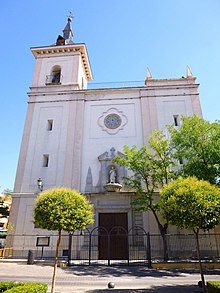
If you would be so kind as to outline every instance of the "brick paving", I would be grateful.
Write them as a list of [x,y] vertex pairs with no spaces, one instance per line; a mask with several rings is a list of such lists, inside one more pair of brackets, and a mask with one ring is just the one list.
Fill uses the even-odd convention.
[[[161,270],[149,269],[142,266],[125,267],[123,266],[118,267],[96,266],[74,266],[72,267],[58,268],[56,280],[56,293],[72,293],[76,292],[83,293],[109,293],[110,291],[116,293],[139,293],[146,292],[174,293],[176,292],[181,293],[188,292],[186,293],[203,292],[197,285],[200,278],[198,271]],[[11,280],[16,281],[40,281],[48,284],[50,289],[53,270],[53,267],[48,265],[28,265],[20,263],[0,263],[0,281],[7,281]],[[204,272],[206,280],[220,280],[220,270]],[[112,289],[108,289],[108,282],[114,282],[116,288]]]

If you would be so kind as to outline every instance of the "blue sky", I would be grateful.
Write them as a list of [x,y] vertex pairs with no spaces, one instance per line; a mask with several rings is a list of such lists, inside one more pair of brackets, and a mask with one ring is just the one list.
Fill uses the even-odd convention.
[[204,118],[213,121],[220,118],[220,77],[219,73],[220,65],[220,0],[214,0],[114,0],[46,0],[31,1],[27,0],[12,1],[0,0],[1,13],[0,24],[1,50],[0,59],[1,69],[1,113],[0,117],[1,135],[0,152],[1,156],[0,165],[0,181],[1,191],[5,188],[13,188],[25,118],[28,98],[27,93],[31,84],[35,61],[29,48],[53,44],[66,25],[68,9],[72,9],[74,15],[73,26],[75,43],[86,43],[95,82],[135,81],[144,80],[146,75],[146,68],[149,67],[154,78],[177,78],[185,75],[187,63],[189,65],[200,86],[199,91]]

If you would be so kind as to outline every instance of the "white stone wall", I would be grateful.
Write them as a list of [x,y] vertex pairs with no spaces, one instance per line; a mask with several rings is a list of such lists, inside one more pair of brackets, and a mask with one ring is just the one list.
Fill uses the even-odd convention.
[[[181,115],[188,116],[195,114],[202,117],[198,94],[198,86],[195,82],[195,78],[147,80],[146,86],[133,88],[85,90],[78,90],[87,88],[87,80],[92,78],[85,46],[81,45],[73,45],[61,48],[49,47],[36,48],[32,50],[36,59],[36,63],[31,91],[29,95],[29,102],[20,155],[16,178],[14,200],[11,211],[11,223],[15,224],[15,234],[48,233],[33,226],[33,215],[34,201],[38,193],[37,180],[40,176],[43,181],[44,189],[61,186],[66,186],[84,192],[91,192],[86,188],[88,176],[92,187],[90,198],[95,203],[95,225],[98,225],[98,212],[128,212],[128,227],[131,228],[135,221],[141,223],[147,231],[156,231],[156,224],[148,212],[145,216],[134,214],[130,205],[131,198],[129,193],[98,193],[101,165],[98,157],[106,152],[110,153],[112,146],[116,152],[123,152],[123,145],[140,147],[148,142],[149,136],[154,129],[165,130],[166,125],[174,123],[174,114],[180,119]],[[45,85],[46,76],[51,74],[53,66],[60,66],[62,75],[61,84]],[[106,126],[105,119],[110,114],[117,114],[121,120],[119,127],[110,129]],[[44,166],[43,155],[49,155],[49,161],[48,166]],[[53,121],[52,131],[48,130],[48,119]]]
[[40,56],[37,58],[35,68],[32,85],[32,87],[40,87],[45,86],[46,78],[47,76],[51,75],[54,66],[59,66],[61,69],[61,81],[63,86],[71,84],[78,85],[78,89],[82,87],[82,80],[83,78],[84,88],[87,88],[87,80],[81,56],[79,52],[76,52],[69,56],[61,55],[56,55]]
[[[25,162],[24,174],[20,192],[37,192],[36,180],[41,177],[46,188],[63,185],[63,180],[65,157],[66,142],[68,121],[68,104],[60,102],[62,103],[42,103],[36,104],[34,109],[28,146]],[[49,154],[49,162],[48,167],[43,167],[43,154]],[[53,120],[53,127],[52,131],[48,131],[47,126],[49,120]]]
[[178,116],[179,120],[182,116],[190,116],[194,115],[190,97],[186,97],[182,96],[184,97],[176,97],[178,98],[172,97],[167,98],[163,97],[157,98],[156,104],[157,102],[158,118],[158,128],[162,130],[166,130],[166,125],[170,125],[174,123],[174,116]]
[[[123,153],[123,146],[128,145],[130,146],[135,145],[139,147],[143,144],[143,140],[141,120],[140,100],[139,98],[131,99],[127,99],[127,97],[130,93],[128,92],[120,94],[120,100],[111,94],[105,93],[104,98],[100,101],[86,101],[85,104],[84,123],[83,140],[82,166],[81,175],[81,192],[85,190],[87,176],[89,167],[91,168],[93,184],[93,186],[97,186],[99,179],[99,174],[101,166],[97,157],[107,151],[110,153],[110,149],[114,147],[116,151],[119,151]],[[110,113],[115,113],[121,117],[122,121],[121,127],[115,130],[108,129],[104,124],[104,118]]]

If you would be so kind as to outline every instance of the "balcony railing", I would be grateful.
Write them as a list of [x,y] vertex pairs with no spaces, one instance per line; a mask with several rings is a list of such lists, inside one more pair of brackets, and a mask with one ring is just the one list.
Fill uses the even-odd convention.
[[[106,82],[96,83],[92,82],[88,83],[88,89],[101,89],[120,88],[138,87],[142,87],[145,86],[145,81],[123,81],[119,82]],[[58,85],[62,83],[62,80],[63,76],[59,74],[55,74],[57,75],[47,75],[46,78],[45,84],[48,85]]]
[[110,82],[96,83],[90,82],[88,85],[88,89],[96,89],[119,88],[136,87],[140,87],[145,86],[145,82],[143,81],[123,81],[121,82]]
[[56,84],[54,85],[61,84],[62,78],[63,76],[60,74],[57,74],[53,75],[47,75],[46,78],[45,84],[47,85]]

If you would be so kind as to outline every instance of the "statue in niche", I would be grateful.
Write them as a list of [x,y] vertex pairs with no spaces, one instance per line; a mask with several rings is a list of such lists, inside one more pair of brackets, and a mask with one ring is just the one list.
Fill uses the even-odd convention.
[[116,154],[120,156],[121,157],[125,157],[125,155],[119,152],[116,153],[116,150],[113,146],[110,150],[110,152],[106,151],[98,157],[98,159],[101,164],[101,169],[99,175],[99,182],[97,186],[102,191],[104,191],[104,189],[108,192],[120,192],[122,188],[122,184],[119,183],[119,182],[121,178],[126,176],[126,171],[125,167],[123,167],[115,165],[113,160]]
[[122,185],[121,184],[116,182],[117,178],[117,170],[115,166],[111,166],[109,171],[106,171],[109,173],[107,173],[109,177],[109,182],[106,184],[104,186],[107,192],[120,192],[120,191],[122,187]]
[[116,169],[113,167],[112,167],[109,172],[109,179],[110,179],[109,183],[114,184],[116,183],[116,174],[117,176]]

